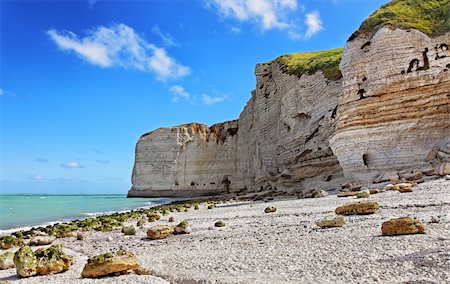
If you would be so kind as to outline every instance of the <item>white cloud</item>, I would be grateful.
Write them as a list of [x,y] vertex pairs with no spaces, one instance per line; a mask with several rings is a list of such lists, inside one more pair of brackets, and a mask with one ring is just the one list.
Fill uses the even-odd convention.
[[315,34],[322,30],[323,28],[322,21],[321,21],[319,12],[315,11],[314,12],[308,13],[305,17],[305,21],[308,28],[305,35],[305,39],[309,39],[310,38]]
[[170,34],[166,34],[162,32],[158,26],[154,26],[152,29],[152,32],[158,36],[161,40],[164,46],[179,46],[179,45],[176,41]]
[[170,87],[169,91],[174,95],[172,99],[176,102],[181,98],[187,100],[191,99],[190,98],[190,94],[181,86],[179,85],[175,85],[171,87]]
[[92,9],[94,6],[96,2],[101,1],[99,0],[88,0],[88,4],[90,9]]
[[34,176],[30,178],[33,180],[39,182],[46,180],[45,177],[42,176],[38,174],[39,175],[34,175]]
[[285,29],[290,27],[288,19],[288,14],[297,10],[298,7],[297,0],[206,0],[208,4],[216,8],[220,14],[226,17],[233,18],[241,22],[250,21],[257,23],[262,31],[273,29]]
[[135,32],[134,29],[124,24],[116,24],[109,27],[105,27],[101,26],[91,30],[87,36],[80,38],[74,33],[67,31],[62,31],[50,30],[46,32],[54,42],[62,49],[74,52],[82,58],[93,64],[106,68],[116,66],[144,71],[154,72],[158,79],[163,80],[180,78],[190,74],[191,71],[189,67],[181,65],[173,58],[169,56],[164,48],[161,48],[149,43]]
[[84,166],[79,163],[75,161],[70,161],[72,162],[69,162],[61,164],[61,167],[70,169],[71,168],[84,168]]
[[207,105],[210,105],[218,103],[225,101],[226,97],[225,95],[214,96],[210,96],[206,94],[202,94],[202,102]]

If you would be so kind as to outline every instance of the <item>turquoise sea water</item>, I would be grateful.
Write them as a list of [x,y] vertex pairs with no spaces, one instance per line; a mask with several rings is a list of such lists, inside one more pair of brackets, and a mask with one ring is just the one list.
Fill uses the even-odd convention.
[[0,195],[0,230],[42,225],[51,222],[72,220],[85,218],[103,213],[130,210],[143,207],[149,207],[157,204],[168,203],[174,200],[165,198],[126,198],[126,195]]

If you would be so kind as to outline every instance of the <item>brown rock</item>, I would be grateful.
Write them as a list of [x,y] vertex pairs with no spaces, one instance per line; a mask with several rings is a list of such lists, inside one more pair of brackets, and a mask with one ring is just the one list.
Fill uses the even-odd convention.
[[344,190],[345,191],[358,191],[360,190],[362,186],[361,185],[354,182],[348,182],[344,184],[343,183],[342,187]]
[[174,229],[172,226],[162,225],[155,225],[157,226],[153,226],[148,229],[147,234],[148,237],[153,240],[159,239],[163,239],[170,236],[174,233]]
[[101,254],[88,259],[88,262],[81,273],[81,277],[91,278],[95,278],[104,276],[116,273],[124,272],[128,270],[137,270],[140,266],[135,255],[130,252],[122,251],[117,251],[119,252]]
[[427,168],[423,170],[422,169],[422,173],[427,176],[431,176],[436,174],[436,172],[434,168]]
[[342,216],[328,216],[323,219],[316,222],[316,225],[322,228],[341,227],[346,224],[345,218]]
[[438,175],[442,176],[449,175],[450,173],[450,162],[444,162],[446,163],[441,163],[437,165],[435,170]]
[[422,172],[416,171],[418,172],[406,173],[405,174],[401,176],[406,180],[419,180],[421,179],[423,175],[422,176]]
[[379,205],[377,201],[364,201],[360,202],[355,202],[347,203],[343,205],[339,206],[335,209],[335,213],[341,215],[361,215],[372,214],[376,212],[379,208]]
[[27,277],[32,276],[36,274],[37,259],[32,250],[29,246],[23,246],[16,252],[13,259],[15,267],[16,267],[17,274],[18,274],[23,277]]
[[419,220],[408,217],[404,217],[402,218],[392,219],[388,221],[383,222],[381,230],[383,235],[391,236],[396,235],[416,234],[420,234],[425,233],[425,225]]
[[341,192],[337,194],[337,197],[345,197],[356,196],[357,192],[352,191],[349,191],[345,192]]
[[68,270],[72,266],[74,262],[73,257],[70,256],[63,253],[61,245],[53,245],[46,249],[39,249],[34,253],[37,258],[36,272],[41,275],[45,275],[63,272]]
[[378,194],[382,192],[380,189],[372,188],[373,189],[369,189],[370,194]]
[[51,236],[38,236],[34,237],[30,240],[29,245],[31,246],[48,245],[52,243],[56,238],[57,237]]
[[409,183],[401,183],[394,185],[394,186],[393,190],[398,191],[402,193],[408,192],[412,192],[414,188],[414,185]]

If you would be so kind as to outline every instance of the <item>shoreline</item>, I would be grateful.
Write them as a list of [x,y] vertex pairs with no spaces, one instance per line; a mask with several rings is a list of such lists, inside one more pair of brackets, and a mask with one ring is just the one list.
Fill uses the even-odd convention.
[[[133,209],[113,211],[95,212],[91,212],[79,213],[86,216],[72,217],[64,218],[51,221],[44,222],[33,225],[25,225],[20,227],[4,229],[0,229],[0,237],[19,231],[26,231],[30,230],[34,228],[44,227],[54,225],[86,220],[86,219],[95,218],[101,216],[107,216],[115,214],[120,214],[142,209],[146,209],[151,208],[155,206],[171,204],[173,202],[179,201],[175,198],[171,198],[171,201],[161,203],[151,202],[155,204],[150,204],[142,206],[137,207]],[[41,194],[32,194],[35,196],[39,196]],[[99,195],[91,195],[94,196],[103,196],[104,194]],[[68,196],[79,196],[77,195],[65,195]],[[126,195],[120,195],[126,197],[127,199]],[[53,196],[59,196],[58,194]],[[85,196],[90,196],[88,195],[82,195]],[[27,196],[26,194],[22,196]],[[165,199],[164,197],[160,199]]]
[[[20,283],[259,283],[284,283],[288,282],[303,283],[411,283],[418,282],[441,283],[450,277],[450,181],[442,178],[418,184],[414,192],[406,193],[388,191],[370,196],[367,200],[377,200],[380,205],[379,211],[371,215],[345,216],[347,224],[342,227],[325,229],[318,228],[315,222],[333,213],[336,207],[348,202],[362,200],[351,197],[338,197],[334,194],[319,198],[298,199],[294,198],[263,201],[236,201],[219,203],[214,209],[207,209],[207,203],[201,203],[198,210],[189,209],[185,212],[171,212],[155,222],[147,222],[142,228],[136,227],[137,235],[125,236],[118,228],[108,232],[92,230],[83,232],[85,239],[80,241],[73,237],[57,238],[53,244],[61,244],[67,253],[75,257],[75,264],[66,272],[52,275],[17,278],[14,269],[0,271],[0,281],[12,281]],[[151,275],[128,274],[97,279],[82,279],[80,274],[88,257],[122,248],[135,254],[143,269],[150,271]],[[403,216],[409,216],[422,220],[426,227],[425,234],[409,235],[389,237],[381,235],[381,224],[385,221]],[[175,224],[185,219],[190,221],[192,234],[177,235],[161,240],[148,240],[146,233],[149,227],[161,224]],[[222,219],[227,226],[216,229],[213,223]],[[264,213],[264,208],[271,206],[278,208],[275,213]],[[128,219],[123,225],[136,225],[136,219]],[[175,223],[168,223],[169,217],[175,217]],[[16,251],[16,247],[6,251]]]

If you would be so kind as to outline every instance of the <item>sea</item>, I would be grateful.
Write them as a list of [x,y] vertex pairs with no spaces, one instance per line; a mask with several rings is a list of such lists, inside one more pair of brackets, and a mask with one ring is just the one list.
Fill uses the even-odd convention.
[[19,228],[21,229],[52,224],[54,223],[87,218],[115,212],[121,212],[141,208],[145,208],[161,204],[169,203],[177,199],[163,198],[127,198],[125,194],[97,195],[59,195],[37,194],[29,195],[19,194],[17,195],[0,195],[0,234],[7,233]]

